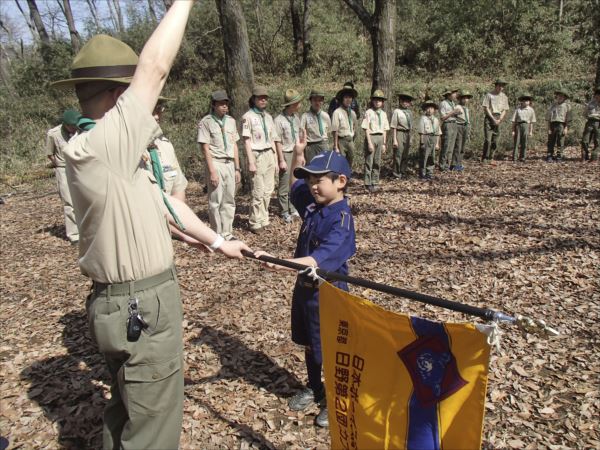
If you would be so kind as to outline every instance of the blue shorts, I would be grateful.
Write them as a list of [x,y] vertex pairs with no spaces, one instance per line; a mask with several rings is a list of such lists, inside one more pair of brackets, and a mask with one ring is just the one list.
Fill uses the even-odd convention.
[[[322,357],[320,333],[319,302],[319,293],[318,288],[304,287],[298,279],[294,288],[292,300],[291,321],[292,341],[297,344],[310,347],[316,362],[322,363]],[[347,283],[338,282],[333,284],[338,288],[348,291]]]

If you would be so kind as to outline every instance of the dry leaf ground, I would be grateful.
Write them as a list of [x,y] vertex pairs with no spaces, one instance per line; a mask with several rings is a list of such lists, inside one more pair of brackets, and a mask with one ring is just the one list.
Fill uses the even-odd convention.
[[[598,326],[600,299],[600,167],[572,159],[562,164],[545,164],[539,153],[526,163],[501,162],[493,169],[470,161],[464,174],[446,173],[430,184],[414,180],[384,182],[385,192],[367,195],[357,180],[350,189],[356,219],[358,250],[351,269],[355,275],[469,303],[543,318],[562,332],[560,337],[547,340],[525,335],[505,326],[501,351],[492,353],[484,434],[486,448],[599,448],[600,372]],[[34,191],[12,195],[0,206],[2,238],[1,259],[0,434],[8,440],[9,448],[87,448],[100,446],[101,411],[107,394],[107,372],[89,340],[84,312],[84,299],[90,285],[76,267],[77,250],[65,241],[60,205],[51,180]],[[232,261],[203,254],[174,242],[185,307],[186,393],[182,448],[322,448],[328,446],[328,432],[312,427],[315,408],[304,414],[288,412],[285,400],[304,379],[301,351],[289,339],[289,311],[294,275],[264,271],[253,261]],[[298,227],[275,219],[270,233],[257,237],[246,232],[247,199],[239,198],[238,235],[255,248],[263,248],[279,256],[291,256]],[[465,316],[357,289],[387,308],[440,320],[463,321]],[[204,219],[207,202],[197,182],[190,185],[189,201]],[[572,148],[567,155],[575,158],[579,150]]]

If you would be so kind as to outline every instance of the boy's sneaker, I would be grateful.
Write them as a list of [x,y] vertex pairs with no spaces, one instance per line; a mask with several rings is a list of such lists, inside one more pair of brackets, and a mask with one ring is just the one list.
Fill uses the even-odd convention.
[[289,213],[285,212],[287,213],[283,213],[281,217],[285,223],[291,223],[293,221],[292,217]]
[[288,406],[290,410],[295,411],[300,411],[305,409],[309,406],[315,402],[315,397],[312,389],[307,387],[306,387],[291,398],[288,402]]
[[326,405],[325,403],[325,405],[321,407],[319,412],[315,419],[315,425],[320,427],[325,428],[329,427],[328,416],[328,409]]
[[553,159],[552,155],[547,155],[545,159],[546,162],[552,162],[553,160]]

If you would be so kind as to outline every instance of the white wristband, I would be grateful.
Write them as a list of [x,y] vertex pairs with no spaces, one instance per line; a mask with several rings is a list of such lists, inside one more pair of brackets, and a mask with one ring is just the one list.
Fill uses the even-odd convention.
[[217,237],[213,243],[209,246],[209,249],[214,252],[215,251],[219,248],[220,248],[224,241],[225,241],[223,237],[221,235],[217,235]]

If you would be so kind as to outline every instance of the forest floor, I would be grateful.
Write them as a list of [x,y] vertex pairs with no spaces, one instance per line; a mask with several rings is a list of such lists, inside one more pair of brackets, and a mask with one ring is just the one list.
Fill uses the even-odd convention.
[[[505,327],[500,351],[492,351],[483,438],[486,448],[599,448],[600,380],[600,167],[576,160],[578,149],[570,148],[565,163],[544,163],[539,150],[525,164],[500,160],[495,168],[468,161],[465,173],[440,173],[434,182],[384,180],[382,193],[367,194],[356,180],[349,190],[356,223],[358,251],[351,264],[351,272],[358,276],[471,304],[544,319],[562,334],[546,340]],[[0,305],[0,448],[98,448],[101,442],[101,415],[108,393],[108,374],[89,337],[83,302],[91,284],[77,268],[77,249],[65,241],[61,207],[52,179],[5,196],[1,206]],[[288,411],[286,400],[305,379],[302,349],[290,342],[290,306],[294,274],[266,271],[253,261],[227,260],[219,255],[208,255],[174,242],[184,304],[185,376],[186,380],[182,448],[325,448],[329,442],[328,432],[312,425],[317,408],[301,413]],[[247,232],[247,197],[238,198],[237,235],[254,248],[262,248],[277,256],[291,257],[299,223],[287,225],[275,217],[270,232],[257,237]],[[472,320],[462,315],[359,289],[353,290],[392,310],[438,320],[458,322]],[[190,183],[188,200],[200,217],[206,220],[206,200],[199,183]]]

